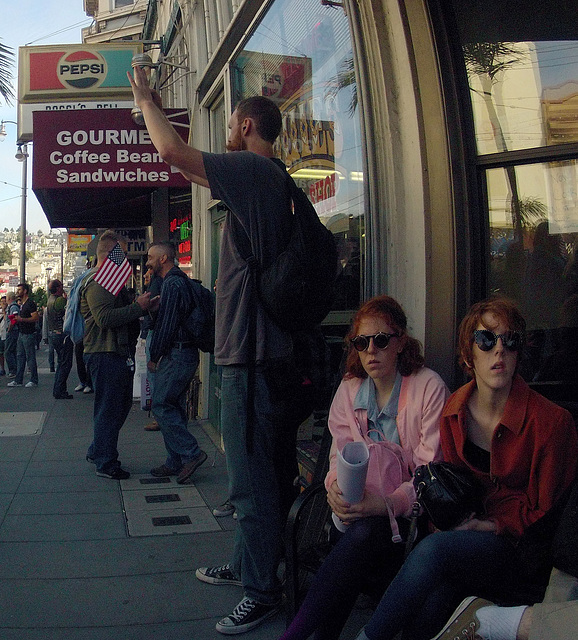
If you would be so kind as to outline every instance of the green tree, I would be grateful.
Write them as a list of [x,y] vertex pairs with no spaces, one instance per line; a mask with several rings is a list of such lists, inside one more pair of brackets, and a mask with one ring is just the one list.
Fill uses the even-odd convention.
[[26,250],[25,254],[26,260],[29,260],[34,259],[34,252],[27,250]]
[[4,247],[0,248],[0,264],[11,264],[12,260],[12,252],[9,247],[5,245]]
[[0,94],[9,105],[14,97],[12,85],[12,67],[14,63],[14,54],[12,48],[0,43]]
[[46,290],[42,287],[38,287],[34,292],[33,290],[31,297],[40,309],[40,307],[45,307],[47,303],[47,294]]
[[[523,61],[526,56],[515,43],[502,42],[494,43],[471,43],[463,46],[464,59],[469,75],[479,77],[482,88],[481,95],[487,110],[489,119],[491,123],[498,151],[502,152],[509,151],[503,129],[494,102],[493,88],[501,79],[504,72]],[[510,190],[512,221],[517,240],[521,240],[523,227],[528,225],[522,218],[524,213],[519,193],[515,171],[515,167],[508,165],[505,170]],[[471,86],[471,91],[475,91]]]

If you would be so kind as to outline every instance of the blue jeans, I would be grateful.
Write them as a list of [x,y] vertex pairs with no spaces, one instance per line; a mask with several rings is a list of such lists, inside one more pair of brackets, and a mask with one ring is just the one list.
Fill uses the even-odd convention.
[[173,348],[168,355],[164,356],[160,361],[157,368],[152,396],[152,412],[157,420],[163,436],[168,456],[164,465],[174,470],[180,470],[182,466],[198,456],[201,451],[197,441],[187,428],[188,420],[186,401],[187,392],[197,369],[199,362],[198,350],[193,348],[186,348],[181,350]]
[[134,372],[127,365],[127,358],[114,353],[85,353],[84,358],[94,387],[94,400],[93,421],[94,437],[86,455],[94,460],[98,471],[110,471],[119,466],[117,445],[119,433],[132,406],[133,380]]
[[[150,359],[150,345],[152,341],[152,330],[149,330],[145,342],[145,352],[147,363]],[[151,403],[152,401],[152,394],[154,389],[154,385],[155,373],[147,370],[147,379],[148,379],[151,396]]]
[[56,349],[55,345],[54,336],[59,334],[55,334],[49,330],[48,335],[48,359],[49,367],[51,371],[55,369],[55,355]]
[[14,329],[6,333],[5,349],[4,353],[7,373],[16,374],[17,370],[17,346],[19,331]]
[[67,394],[67,380],[72,366],[74,347],[73,343],[69,336],[53,333],[49,336],[49,341],[51,341],[55,352],[57,356],[57,364],[53,390],[53,395],[56,397]]
[[38,376],[36,356],[36,333],[24,334],[20,332],[17,345],[17,364],[18,366],[15,381],[22,385],[27,362],[31,373],[30,381],[38,385]]
[[370,640],[392,640],[399,631],[404,631],[404,638],[415,640],[428,640],[440,630],[462,599],[470,595],[476,595],[491,599],[508,587],[520,587],[520,581],[516,574],[515,548],[509,540],[492,532],[464,531],[447,531],[430,534],[415,547],[385,593],[365,629],[366,634]]
[[252,423],[248,429],[247,410],[248,388],[248,370],[246,366],[229,365],[222,367],[221,404],[221,425],[229,478],[229,497],[238,514],[233,557],[231,561],[233,572],[240,575],[246,596],[265,604],[277,604],[281,595],[281,586],[277,577],[277,568],[281,553],[283,521],[276,458],[279,447],[278,440],[283,438],[285,409],[288,404],[273,391],[265,369],[256,367]]

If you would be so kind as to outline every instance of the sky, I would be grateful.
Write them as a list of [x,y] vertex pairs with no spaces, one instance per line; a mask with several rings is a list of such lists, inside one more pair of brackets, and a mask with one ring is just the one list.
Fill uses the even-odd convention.
[[[18,48],[27,45],[68,44],[82,42],[81,33],[82,28],[90,26],[92,19],[85,14],[82,0],[18,0],[14,2],[2,2],[2,19],[0,23],[0,41],[14,50],[13,84],[15,97],[17,93],[17,74]],[[5,228],[19,228],[21,219],[22,164],[15,160],[17,131],[16,124],[6,123],[7,138],[0,145],[0,232]],[[32,164],[33,144],[29,144],[27,204],[27,228],[31,233],[40,230],[45,234],[50,230],[50,226],[32,190]],[[0,120],[17,122],[16,99],[11,106],[0,99]]]

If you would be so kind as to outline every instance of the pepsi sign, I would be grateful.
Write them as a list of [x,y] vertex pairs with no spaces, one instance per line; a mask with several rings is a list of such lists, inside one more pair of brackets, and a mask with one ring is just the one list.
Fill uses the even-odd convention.
[[133,56],[142,52],[142,45],[138,43],[122,43],[90,45],[86,44],[70,45],[51,45],[35,47],[20,47],[19,52],[19,102],[31,104],[60,101],[65,102],[95,100],[101,101],[128,100],[132,99],[132,91],[125,72],[130,70]]
[[63,86],[67,86],[73,89],[78,89],[83,90],[99,86],[107,76],[107,66],[105,58],[98,52],[82,51],[75,51],[65,55],[59,62],[57,71],[58,77]]

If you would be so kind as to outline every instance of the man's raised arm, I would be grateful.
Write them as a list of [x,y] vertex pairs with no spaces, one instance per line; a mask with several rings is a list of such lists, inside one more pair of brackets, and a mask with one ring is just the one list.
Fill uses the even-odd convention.
[[127,73],[133,92],[135,104],[142,110],[146,125],[153,144],[165,162],[175,167],[189,180],[205,187],[209,186],[206,175],[201,152],[185,143],[176,131],[161,109],[155,102],[144,71],[139,67],[134,67],[134,78],[128,71]]

